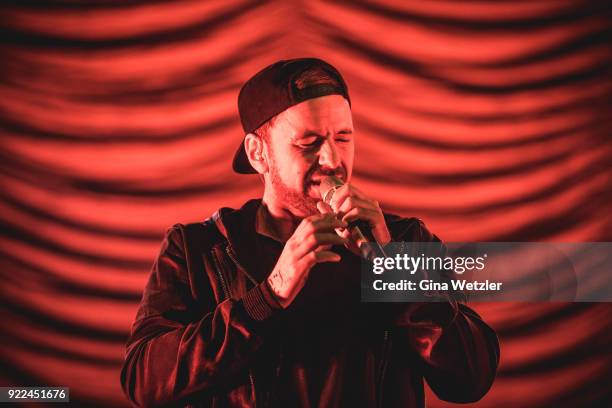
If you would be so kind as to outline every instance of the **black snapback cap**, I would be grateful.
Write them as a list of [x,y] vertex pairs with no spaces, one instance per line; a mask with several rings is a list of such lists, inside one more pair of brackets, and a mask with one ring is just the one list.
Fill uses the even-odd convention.
[[[298,58],[300,59],[282,60],[266,67],[249,79],[243,86],[238,97],[238,106],[240,118],[245,135],[254,131],[266,122],[287,109],[306,100],[328,95],[338,94],[343,96],[350,104],[350,99],[347,85],[338,70],[323,60],[316,58]],[[247,158],[243,139],[233,159],[233,168],[237,173],[246,174],[256,173]]]

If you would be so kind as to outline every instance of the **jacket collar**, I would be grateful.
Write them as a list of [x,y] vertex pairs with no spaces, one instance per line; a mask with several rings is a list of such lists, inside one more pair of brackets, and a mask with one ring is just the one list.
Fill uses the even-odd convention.
[[233,254],[241,267],[253,276],[259,278],[255,272],[257,271],[257,265],[255,261],[256,255],[256,232],[255,228],[257,211],[261,204],[262,199],[253,199],[248,201],[238,210],[226,207],[219,209],[213,217],[217,227],[221,233],[227,240],[229,244],[229,249]]

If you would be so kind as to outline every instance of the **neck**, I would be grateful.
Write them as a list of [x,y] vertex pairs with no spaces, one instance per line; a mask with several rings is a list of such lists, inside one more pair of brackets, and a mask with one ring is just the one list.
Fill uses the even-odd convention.
[[262,202],[266,210],[265,224],[261,226],[279,238],[283,241],[288,240],[294,232],[297,227],[302,220],[302,218],[295,215],[288,209],[278,204],[282,201],[274,198],[268,191],[264,191]]

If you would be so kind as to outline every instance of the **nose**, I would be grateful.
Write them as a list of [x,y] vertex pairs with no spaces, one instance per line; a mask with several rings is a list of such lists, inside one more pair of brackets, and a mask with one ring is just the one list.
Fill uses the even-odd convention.
[[325,167],[333,169],[337,168],[340,164],[340,157],[336,146],[333,140],[327,139],[322,145],[319,152],[319,163],[320,167],[325,168]]

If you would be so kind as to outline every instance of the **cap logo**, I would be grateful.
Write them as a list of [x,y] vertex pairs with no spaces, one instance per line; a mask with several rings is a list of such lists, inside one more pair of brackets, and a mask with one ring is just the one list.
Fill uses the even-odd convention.
[[327,85],[333,88],[339,88],[339,84],[337,80],[330,76],[327,72],[322,69],[317,67],[317,68],[305,71],[299,75],[299,77],[294,81],[295,87],[299,90],[303,90],[310,87],[315,86]]

